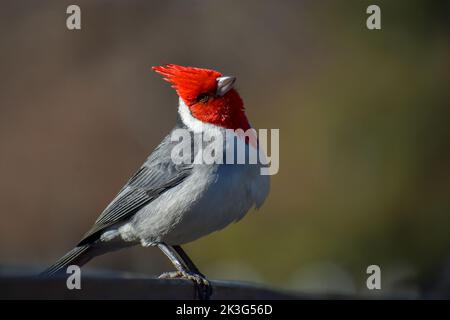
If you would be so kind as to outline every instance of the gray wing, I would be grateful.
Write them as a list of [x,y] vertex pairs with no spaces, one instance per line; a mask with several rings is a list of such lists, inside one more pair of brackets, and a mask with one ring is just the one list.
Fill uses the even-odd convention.
[[182,182],[185,178],[189,176],[192,170],[192,164],[183,164],[177,165],[172,162],[170,156],[173,144],[170,140],[169,134],[154,151],[143,165],[132,177],[122,189],[113,201],[107,207],[98,218],[90,231],[85,234],[79,245],[91,243],[99,238],[102,232],[107,228],[117,223],[127,219],[167,190],[172,188]]

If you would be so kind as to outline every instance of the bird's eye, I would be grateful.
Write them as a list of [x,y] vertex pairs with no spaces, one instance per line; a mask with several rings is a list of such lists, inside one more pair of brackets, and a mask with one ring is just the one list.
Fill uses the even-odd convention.
[[200,94],[197,98],[197,101],[203,103],[209,102],[208,101],[210,97],[208,93],[204,93]]

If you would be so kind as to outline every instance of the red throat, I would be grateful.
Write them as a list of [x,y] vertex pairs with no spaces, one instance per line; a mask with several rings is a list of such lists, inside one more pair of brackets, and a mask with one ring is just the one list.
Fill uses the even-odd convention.
[[250,128],[244,109],[243,101],[236,90],[232,89],[222,96],[216,95],[217,85],[217,79],[223,75],[215,70],[179,66],[170,64],[168,65],[153,67],[153,70],[164,76],[164,79],[170,83],[180,97],[190,109],[192,115],[200,121],[229,129],[241,129],[246,130]]

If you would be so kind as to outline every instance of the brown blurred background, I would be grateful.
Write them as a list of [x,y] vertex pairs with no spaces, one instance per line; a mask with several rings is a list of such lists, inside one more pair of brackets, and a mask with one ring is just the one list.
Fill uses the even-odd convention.
[[[173,90],[150,70],[150,66],[171,63],[213,68],[238,77],[237,83],[253,125],[258,128],[280,128],[280,172],[272,178],[272,192],[260,212],[252,212],[241,222],[186,246],[193,259],[210,278],[248,280],[305,291],[365,292],[366,267],[371,264],[381,265],[383,292],[407,292],[415,295],[422,285],[431,283],[450,259],[450,150],[449,107],[450,53],[449,2],[439,1],[199,1],[35,1],[0,1],[0,263],[4,268],[31,265],[43,267],[53,262],[76,243],[123,184],[175,123],[177,99]],[[96,258],[88,267],[158,274],[172,267],[157,249],[135,248]],[[366,27],[366,7],[377,3],[382,9],[382,31],[369,31]],[[66,30],[66,7],[77,3],[82,9],[82,31]]]

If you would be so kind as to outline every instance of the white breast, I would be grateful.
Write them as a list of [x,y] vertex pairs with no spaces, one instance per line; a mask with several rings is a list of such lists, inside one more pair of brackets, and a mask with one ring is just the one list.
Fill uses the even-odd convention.
[[[124,230],[131,231],[146,245],[162,241],[173,245],[186,243],[225,227],[229,224],[240,219],[255,205],[261,204],[261,199],[267,195],[268,187],[268,177],[259,175],[259,170],[256,166],[244,165],[216,165],[212,166],[199,166],[191,176],[175,188],[166,192],[135,215],[130,226],[123,226]],[[259,187],[256,191],[254,187]]]

